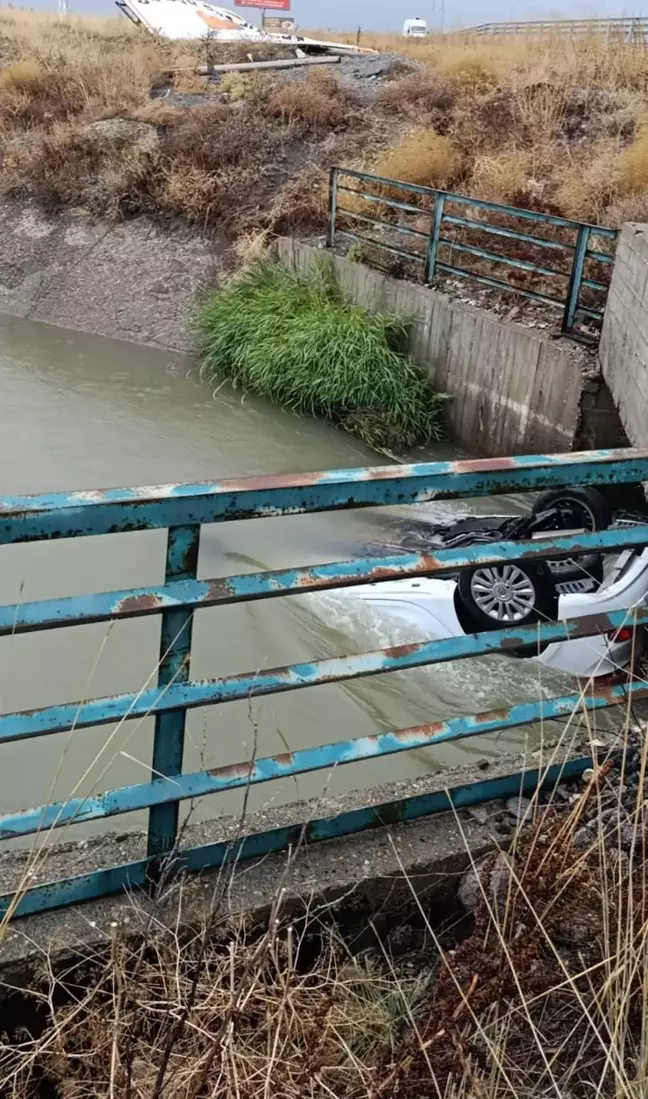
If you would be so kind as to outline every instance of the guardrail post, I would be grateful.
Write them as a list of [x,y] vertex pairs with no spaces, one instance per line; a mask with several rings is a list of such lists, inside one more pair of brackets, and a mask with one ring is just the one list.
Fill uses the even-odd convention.
[[[193,618],[193,608],[165,611],[162,616],[160,659],[158,669],[158,687],[188,680]],[[156,715],[155,722],[152,767],[152,781],[166,775],[173,776],[182,773],[186,712],[184,708]],[[165,581],[196,579],[201,525],[169,527],[168,534]],[[175,801],[151,808],[149,816],[147,854],[158,859],[172,851],[177,837],[179,802]],[[153,881],[159,872],[159,861],[152,866],[150,876]]]
[[563,333],[572,333],[583,275],[583,271],[589,242],[590,226],[581,225],[578,230],[577,238],[570,277],[565,308],[563,316],[562,329]]
[[329,186],[329,227],[327,241],[327,246],[332,249],[335,244],[336,223],[337,201],[337,180],[338,170],[335,166],[330,169]]
[[434,212],[428,247],[424,276],[424,282],[429,283],[434,280],[436,266],[438,247],[441,230],[443,215],[444,201],[445,195],[438,193],[436,195]]

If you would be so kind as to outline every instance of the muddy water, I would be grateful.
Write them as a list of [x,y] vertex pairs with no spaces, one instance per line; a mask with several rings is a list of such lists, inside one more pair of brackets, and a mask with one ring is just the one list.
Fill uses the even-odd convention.
[[[375,464],[377,457],[349,436],[314,421],[299,419],[222,387],[217,393],[199,381],[188,359],[32,323],[0,319],[0,494],[160,483]],[[191,712],[188,719],[185,768],[198,769],[400,727],[555,693],[566,682],[546,682],[538,665],[493,658],[458,663]],[[192,676],[213,677],[421,639],[404,624],[348,611],[343,592],[199,611],[195,620]],[[153,618],[108,625],[101,624],[0,639],[0,709],[4,712],[142,688],[156,673],[160,620]],[[6,811],[149,779],[152,721],[144,720],[5,746],[0,759],[0,810]],[[351,558],[365,543],[393,539],[404,515],[385,509],[232,523],[204,528],[199,573],[205,577]],[[0,548],[0,599],[2,603],[129,587],[163,580],[164,533],[148,532]],[[251,806],[312,796],[325,787],[332,793],[382,781],[421,776],[429,771],[500,753],[529,734],[521,731],[342,768],[330,776],[313,775],[254,789]],[[204,799],[197,815],[212,816],[233,809],[232,799]],[[452,506],[428,505],[425,513],[435,517]],[[431,451],[429,457],[450,457],[448,448]],[[475,506],[493,511],[494,500]]]

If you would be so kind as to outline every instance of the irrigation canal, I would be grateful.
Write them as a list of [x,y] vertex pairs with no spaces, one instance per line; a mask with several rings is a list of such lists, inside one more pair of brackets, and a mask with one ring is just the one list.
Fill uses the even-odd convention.
[[[322,423],[298,418],[224,387],[215,393],[201,382],[190,359],[25,321],[0,317],[0,406],[4,415],[0,443],[0,494],[162,483],[384,463],[357,440]],[[246,752],[260,756],[413,724],[573,690],[573,681],[551,677],[534,663],[491,658],[445,665],[227,705],[189,713],[185,767],[193,770],[242,760]],[[405,622],[348,613],[343,591],[198,611],[194,628],[192,678],[211,677],[422,639]],[[155,674],[159,642],[159,617],[0,638],[0,708],[3,712],[139,689]],[[369,543],[392,542],[407,528],[407,517],[394,508],[260,520],[209,527],[203,534],[200,573],[202,577],[349,559]],[[80,794],[148,780],[153,721],[127,722],[102,754],[111,727],[43,738],[38,746],[16,743],[3,748],[0,788],[0,812],[65,798],[76,784]],[[0,548],[0,599],[2,603],[130,587],[163,580],[165,533],[157,531]],[[316,795],[326,783],[328,793],[424,774],[502,752],[529,736],[528,729],[349,766],[328,777],[319,774],[251,789],[250,808]],[[193,819],[235,810],[233,800],[203,801]],[[417,517],[437,519],[463,504],[426,505]],[[518,501],[476,501],[479,511],[509,511]],[[429,450],[427,459],[451,457],[447,447]],[[123,816],[119,827],[127,829],[144,821]]]

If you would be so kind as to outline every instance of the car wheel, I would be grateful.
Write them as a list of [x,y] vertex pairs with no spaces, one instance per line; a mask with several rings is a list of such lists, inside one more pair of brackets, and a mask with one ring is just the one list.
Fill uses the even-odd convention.
[[[534,516],[544,511],[553,510],[559,513],[565,513],[566,522],[573,526],[577,526],[589,530],[607,529],[611,521],[612,515],[608,501],[595,489],[587,487],[564,488],[546,491],[540,494],[531,510]],[[548,530],[560,529],[556,524],[547,527]],[[560,514],[556,517],[560,522]]]
[[[588,487],[552,490],[541,494],[536,501],[532,510],[533,517],[548,511],[547,523],[537,528],[548,532],[572,529],[583,529],[589,532],[605,529],[609,526],[612,516],[607,500],[596,490]],[[592,582],[592,591],[601,584],[603,577],[603,554],[589,554],[547,562],[556,583],[565,584],[582,581],[589,578]]]
[[557,561],[548,561],[547,565],[560,595],[573,591],[578,591],[588,593],[595,592],[601,585],[604,574],[603,555],[599,554],[580,557],[564,559]]
[[508,627],[526,626],[555,619],[557,612],[557,597],[550,572],[544,563],[503,562],[497,565],[480,567],[461,571],[458,582],[458,592],[462,605],[479,630],[493,630]]

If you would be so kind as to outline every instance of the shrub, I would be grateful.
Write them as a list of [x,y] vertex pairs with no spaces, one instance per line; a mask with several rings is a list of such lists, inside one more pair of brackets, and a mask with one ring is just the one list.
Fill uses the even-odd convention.
[[184,112],[165,134],[162,143],[162,152],[166,157],[179,163],[188,163],[207,172],[213,172],[238,164],[250,158],[250,152],[264,144],[266,134],[263,127],[257,127],[254,133],[250,133],[245,115],[241,118],[230,115],[226,105],[214,104]]
[[481,57],[477,55],[468,55],[455,58],[441,59],[438,67],[440,72],[464,95],[487,92],[498,84],[498,77],[493,68]]
[[0,119],[3,126],[12,129],[17,129],[34,126],[66,118],[81,111],[86,101],[82,85],[62,59],[53,65],[46,66],[41,62],[32,58],[13,63],[0,71]]
[[269,111],[285,123],[298,122],[310,130],[342,128],[349,122],[349,115],[356,105],[350,93],[343,88],[332,74],[321,71],[311,72],[305,81],[284,81],[275,90],[269,101]]
[[530,149],[521,148],[516,145],[496,151],[489,155],[479,155],[475,157],[470,178],[466,179],[464,188],[467,193],[481,199],[544,211],[553,212],[556,178],[561,179],[565,160],[563,152],[552,144]]
[[565,216],[587,221],[600,222],[606,220],[606,207],[613,201],[619,190],[620,175],[619,170],[619,147],[617,142],[603,140],[585,153],[575,157],[560,171],[560,182],[555,194],[555,199],[561,211]]
[[275,157],[282,141],[269,120],[245,107],[232,114],[227,107],[218,104],[187,112],[163,135],[160,148],[159,173],[153,183],[160,212],[181,216],[198,223],[216,222],[225,230],[250,229],[246,219],[263,205],[262,184],[265,166],[271,157]]
[[[382,153],[373,164],[373,171],[378,175],[416,184],[443,188],[455,181],[459,174],[461,166],[461,157],[450,138],[438,134],[431,130],[418,130],[407,135],[396,145]],[[403,197],[400,191],[398,197]]]
[[297,175],[289,180],[272,202],[269,219],[269,229],[278,234],[296,232],[322,232],[327,228],[329,216],[329,173],[315,166],[308,166]]
[[388,83],[378,90],[376,100],[378,105],[391,113],[425,112],[435,117],[442,117],[451,111],[456,100],[456,91],[452,84],[429,67]]
[[268,94],[268,84],[259,73],[244,73],[233,72],[224,74],[221,78],[219,86],[219,91],[226,94],[232,101],[244,101],[254,106],[258,106],[264,103]]
[[37,127],[50,128],[57,121],[70,120],[83,112],[89,121],[115,110],[126,113],[147,101],[152,72],[147,55],[126,52],[122,58],[110,55],[86,58],[81,50],[78,56],[70,56],[58,51],[29,56],[0,70],[0,127],[13,131]]
[[521,151],[515,150],[503,151],[493,156],[477,156],[474,163],[469,188],[471,195],[485,200],[516,205],[524,205],[528,176],[528,157]]
[[246,389],[298,413],[325,417],[350,429],[376,447],[399,447],[425,443],[442,436],[442,401],[408,357],[398,349],[407,327],[401,318],[382,314],[372,315],[343,301],[328,267],[321,265],[306,275],[297,275],[277,263],[255,265],[226,289],[205,300],[196,321],[202,344],[203,370],[209,377],[230,379]]
[[46,208],[55,210],[64,206],[84,206],[96,214],[131,215],[143,212],[148,206],[147,197],[155,156],[145,149],[110,140],[74,123],[57,123],[49,133],[34,136],[28,140],[17,139],[6,149],[3,164],[2,188],[5,192],[31,195]]
[[619,166],[620,170],[620,188],[626,194],[641,194],[648,191],[648,127],[643,127],[634,141],[622,155]]

